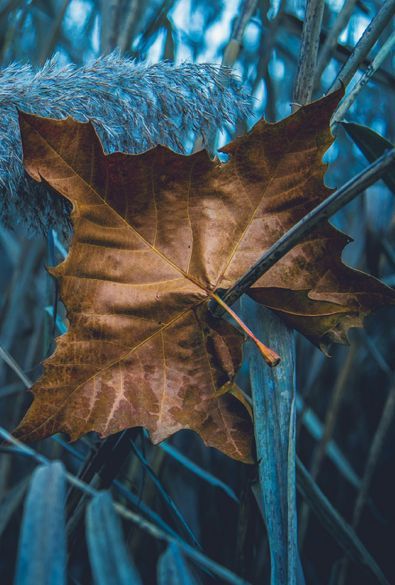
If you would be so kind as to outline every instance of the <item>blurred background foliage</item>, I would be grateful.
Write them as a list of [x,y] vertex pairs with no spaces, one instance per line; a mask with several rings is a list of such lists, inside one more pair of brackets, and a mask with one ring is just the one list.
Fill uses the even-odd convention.
[[[224,63],[233,67],[255,99],[253,115],[219,136],[219,144],[246,130],[262,115],[274,122],[290,114],[305,7],[303,0],[260,0],[245,23],[240,23],[241,0],[4,0],[0,2],[0,60],[3,67],[15,61],[41,66],[56,53],[59,62],[81,64],[115,49],[139,61],[154,63],[161,60]],[[317,484],[369,551],[390,582],[395,582],[394,546],[395,538],[395,462],[394,309],[384,309],[366,322],[366,329],[352,331],[350,348],[336,347],[330,360],[302,338],[297,338],[297,453]],[[191,545],[252,583],[270,583],[269,555],[264,523],[251,488],[256,480],[256,469],[236,463],[207,448],[193,434],[183,431],[162,447],[152,447],[141,431],[107,440],[104,453],[94,435],[69,446],[58,437],[35,446],[47,459],[61,459],[67,469],[98,489],[112,486],[113,498],[170,534]],[[0,424],[12,431],[29,401],[24,387],[40,375],[40,361],[53,351],[53,336],[64,331],[61,307],[54,322],[55,285],[44,269],[60,261],[66,250],[56,235],[28,237],[17,224],[12,231],[0,226],[0,337],[2,352],[0,362]],[[393,196],[384,181],[379,181],[336,216],[335,224],[356,239],[345,251],[344,261],[395,285]],[[346,562],[339,534],[311,512],[308,503],[298,498],[300,552],[307,584],[366,584],[379,582],[363,562]],[[326,0],[314,97],[319,97],[327,89],[381,4],[380,0]],[[0,458],[0,571],[2,584],[14,582],[18,546],[24,498],[36,463],[3,446]],[[109,511],[101,499],[89,508],[86,540],[81,511],[86,502],[73,487],[67,496],[68,576],[69,583],[124,583],[100,565],[100,544],[93,541]],[[125,520],[123,542],[144,583],[155,583],[159,556],[163,583],[172,583],[165,570],[181,571],[179,583],[205,583],[226,582],[211,572],[184,566],[173,549],[165,550],[163,543]],[[395,134],[395,82],[392,51],[347,112],[347,120],[368,126],[394,143]],[[329,186],[339,186],[367,165],[366,158],[348,133],[340,126],[336,130],[337,141],[327,154]],[[359,79],[395,27],[392,20],[360,67],[351,85]],[[343,23],[328,49],[325,41],[344,11]],[[36,502],[44,496],[45,480],[34,478]],[[57,467],[48,481],[57,487],[61,473]],[[114,540],[117,528],[107,522]]]

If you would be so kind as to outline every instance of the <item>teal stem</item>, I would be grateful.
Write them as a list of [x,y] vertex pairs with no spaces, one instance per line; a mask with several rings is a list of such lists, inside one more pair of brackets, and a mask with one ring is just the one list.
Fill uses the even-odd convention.
[[295,447],[295,345],[293,332],[274,314],[244,295],[240,302],[241,316],[246,324],[252,328],[257,337],[281,356],[281,363],[273,369],[267,366],[253,343],[246,342],[246,356],[249,366],[254,416],[254,426],[262,504],[269,541],[271,565],[271,585],[301,585],[304,581],[298,552],[295,465],[296,458]]

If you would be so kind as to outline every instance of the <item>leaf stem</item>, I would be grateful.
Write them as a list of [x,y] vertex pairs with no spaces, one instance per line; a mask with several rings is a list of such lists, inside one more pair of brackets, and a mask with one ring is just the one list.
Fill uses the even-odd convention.
[[[331,216],[384,175],[387,170],[395,161],[395,147],[385,153],[373,163],[338,189],[306,215],[273,244],[250,269],[222,296],[221,303],[216,299],[220,307],[212,307],[211,311],[217,317],[221,315],[236,301],[265,273],[282,258],[310,232],[321,223]],[[225,310],[223,303],[227,306]]]
[[249,328],[231,308],[224,301],[224,300],[215,293],[211,293],[210,296],[219,304],[221,308],[231,316],[238,324],[241,328],[247,335],[256,345],[266,363],[271,367],[277,366],[280,363],[281,359],[279,355],[276,352],[265,345],[259,340]]

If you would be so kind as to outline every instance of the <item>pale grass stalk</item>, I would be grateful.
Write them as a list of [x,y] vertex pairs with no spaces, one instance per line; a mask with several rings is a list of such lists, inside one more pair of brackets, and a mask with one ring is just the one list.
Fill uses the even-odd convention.
[[330,61],[333,54],[334,50],[337,45],[339,36],[347,25],[352,15],[358,0],[345,0],[343,5],[328,33],[318,56],[317,66],[315,72],[314,86],[318,87],[322,75]]
[[[352,522],[352,527],[356,530],[359,524],[369,496],[369,491],[372,483],[373,477],[380,459],[381,454],[395,417],[395,388],[391,386],[384,406],[380,420],[369,451],[361,486],[354,507]],[[344,558],[341,566],[338,585],[345,585],[348,571],[348,559]]]
[[229,67],[233,67],[239,55],[241,47],[243,36],[246,28],[257,7],[257,0],[244,0],[234,26],[230,40],[225,50],[222,61],[222,65]]
[[[310,468],[310,473],[313,480],[316,481],[322,466],[326,453],[328,444],[332,438],[340,409],[349,384],[349,380],[355,367],[355,360],[357,353],[357,345],[353,344],[350,351],[348,352],[344,366],[340,370],[331,398],[327,411],[324,424],[324,432],[319,442],[317,443],[313,452]],[[309,508],[303,504],[300,515],[300,525],[299,540],[302,547],[305,538],[309,521]]]
[[395,13],[395,0],[386,0],[377,14],[372,20],[364,32],[348,59],[345,63],[330,87],[328,93],[332,92],[341,87],[340,85],[347,86],[360,66],[363,61],[367,56],[385,28],[391,21]]
[[17,375],[23,383],[27,389],[32,387],[33,383],[28,376],[24,373],[22,369],[9,352],[0,345],[0,356],[3,360]]
[[294,108],[309,103],[311,100],[314,84],[314,75],[316,64],[320,38],[323,13],[325,3],[324,0],[307,0],[306,7],[305,17],[302,34],[302,39],[299,57],[298,69],[293,96]]
[[361,91],[365,87],[388,56],[389,56],[395,45],[395,32],[393,32],[382,46],[366,71],[346,96],[342,99],[333,116],[331,122],[331,128],[333,129],[337,123],[341,121],[358,96]]

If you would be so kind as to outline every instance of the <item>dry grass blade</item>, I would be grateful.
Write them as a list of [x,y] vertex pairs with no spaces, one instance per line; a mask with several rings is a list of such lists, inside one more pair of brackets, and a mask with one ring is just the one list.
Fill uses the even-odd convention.
[[164,442],[159,445],[160,449],[163,449],[167,454],[192,473],[194,474],[211,485],[221,490],[238,505],[239,499],[232,488],[214,475],[201,467],[172,446],[165,442]]
[[[380,459],[381,454],[390,429],[395,417],[395,388],[392,386],[389,391],[387,399],[384,405],[381,417],[369,451],[361,486],[355,503],[352,520],[352,526],[355,531],[359,524],[369,496],[369,492],[375,471]],[[348,563],[344,559],[339,576],[339,585],[343,585],[346,581]]]
[[129,554],[123,537],[122,528],[119,517],[116,513],[111,496],[108,492],[100,492],[89,501],[86,515],[87,519],[86,532],[89,555],[95,585],[143,585],[138,572]]
[[25,502],[23,519],[19,543],[15,580],[14,585],[36,585],[41,582],[50,585],[66,585],[66,542],[65,519],[65,489],[66,475],[64,465],[60,462],[56,461],[38,467],[33,474],[27,498]]
[[[341,122],[341,125],[369,162],[374,162],[380,156],[387,151],[393,148],[393,144],[384,137],[366,126],[350,122]],[[387,173],[383,175],[382,180],[395,195],[395,169],[393,166]],[[383,234],[380,244],[383,248],[383,252],[387,257],[388,261],[395,266],[393,259],[393,252],[391,246],[388,246],[388,237]]]
[[0,344],[0,356],[4,361],[17,375],[20,379],[26,388],[31,388],[33,384],[32,380],[25,374],[19,365],[6,349],[5,350]]
[[173,499],[165,489],[154,471],[142,453],[134,443],[134,442],[130,440],[130,444],[132,449],[154,484],[159,494],[182,527],[189,540],[196,548],[200,549],[202,548],[197,538],[188,523],[179,509]]
[[[361,483],[361,479],[354,470],[350,462],[333,439],[328,440],[326,452],[328,457],[336,467],[340,473],[355,489],[359,490]],[[297,412],[299,416],[299,424],[304,425],[309,433],[314,439],[315,441],[320,442],[324,435],[326,428],[320,421],[314,411],[305,404],[303,402],[300,396],[296,396],[296,400]]]
[[351,90],[343,99],[340,103],[333,116],[331,122],[332,130],[335,125],[341,121],[360,93],[377,71],[388,56],[389,56],[395,45],[395,32],[393,32],[385,42],[373,59],[371,64],[363,75],[358,80]]
[[357,4],[357,0],[345,0],[333,24],[328,32],[319,52],[316,69],[314,73],[315,77],[313,86],[318,87],[323,72],[329,64],[340,35],[343,30],[347,25]]
[[198,585],[198,581],[194,577],[182,556],[179,549],[176,545],[170,544],[167,549],[166,552],[162,554],[158,564],[158,585]]
[[256,9],[258,3],[257,0],[243,0],[238,14],[236,18],[231,37],[226,47],[222,61],[223,66],[233,67],[238,57],[240,50],[244,33],[247,26]]
[[270,122],[276,121],[276,107],[277,103],[275,92],[275,86],[273,83],[272,77],[269,71],[269,64],[273,55],[273,51],[281,29],[280,27],[286,5],[286,0],[281,0],[279,4],[277,13],[274,18],[269,19],[267,13],[270,8],[268,5],[260,5],[259,10],[261,15],[262,23],[261,39],[259,51],[259,61],[256,69],[256,73],[251,92],[254,96],[263,77],[268,95],[267,98],[267,105],[265,111],[265,117]]
[[290,585],[296,585],[299,562],[297,538],[297,530],[295,482],[295,390],[294,383],[295,351],[293,333],[272,313],[245,297],[241,302],[241,310],[246,323],[254,323],[259,334],[265,333],[266,337],[279,351],[283,359],[276,368],[270,369],[265,367],[256,348],[251,343],[246,347],[247,361],[250,373],[258,465],[259,481],[261,490],[263,513],[269,541],[271,565],[271,584],[286,583]]
[[[209,558],[192,547],[182,542],[177,540],[137,514],[116,503],[114,506],[118,514],[123,518],[131,522],[155,538],[169,543],[173,543],[177,544],[184,554],[199,565],[210,571],[222,579],[223,582],[232,585],[249,585],[248,582],[240,578],[229,570]],[[43,465],[49,465],[50,461],[42,455],[15,438],[4,429],[0,427],[0,437],[7,442],[15,446],[19,449],[21,454],[26,456]],[[69,483],[77,488],[85,494],[92,497],[98,493],[96,489],[85,483],[70,473],[66,473],[66,477]]]
[[385,0],[377,14],[366,29],[358,42],[350,56],[340,71],[327,92],[335,91],[341,86],[347,86],[358,69],[361,63],[367,56],[373,46],[385,28],[392,19],[395,13],[395,0]]
[[375,576],[381,585],[390,585],[382,571],[353,530],[345,521],[322,492],[312,478],[300,460],[297,458],[297,483],[298,491],[325,528],[333,537],[351,559],[360,564],[367,566]]
[[[233,68],[239,56],[242,45],[243,35],[248,24],[256,9],[258,3],[257,0],[243,0],[241,4],[233,26],[231,37],[225,49],[221,64],[226,67]],[[210,154],[214,156],[216,150],[217,128],[213,127],[211,130],[207,141]],[[200,150],[203,146],[202,138],[198,138],[195,142],[194,149],[195,152]]]
[[[312,479],[316,482],[327,450],[328,443],[332,438],[337,420],[347,388],[355,366],[354,365],[358,347],[356,343],[354,343],[347,355],[345,363],[339,373],[327,411],[324,426],[324,433],[314,449],[310,466],[310,474]],[[307,529],[309,516],[307,506],[303,506],[300,515],[300,535],[299,537],[301,545],[303,545]]]

